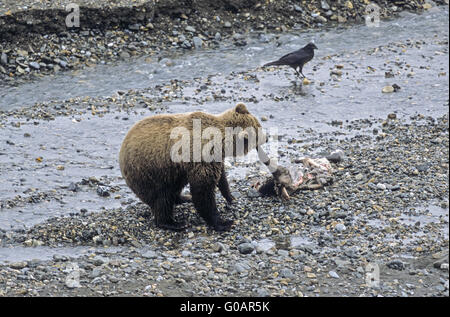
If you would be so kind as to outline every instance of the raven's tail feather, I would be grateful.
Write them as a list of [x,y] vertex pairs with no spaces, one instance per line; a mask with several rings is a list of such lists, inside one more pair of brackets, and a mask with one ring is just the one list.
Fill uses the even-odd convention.
[[272,66],[283,65],[283,62],[279,61],[273,61],[275,62],[271,62],[263,65],[263,67]]

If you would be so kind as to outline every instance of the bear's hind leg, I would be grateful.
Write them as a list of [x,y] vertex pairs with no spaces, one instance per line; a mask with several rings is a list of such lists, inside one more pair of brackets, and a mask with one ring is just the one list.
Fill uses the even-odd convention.
[[173,212],[175,201],[175,196],[167,191],[166,193],[162,193],[155,198],[150,204],[154,213],[155,217],[155,223],[157,227],[164,229],[176,231],[182,231],[185,227],[184,223],[180,223],[175,221],[173,217]]

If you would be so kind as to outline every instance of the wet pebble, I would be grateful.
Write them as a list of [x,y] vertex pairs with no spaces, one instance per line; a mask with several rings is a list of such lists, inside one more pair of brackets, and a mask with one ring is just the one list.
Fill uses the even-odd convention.
[[249,254],[253,252],[255,248],[251,243],[243,243],[238,246],[239,253],[240,252],[242,254]]

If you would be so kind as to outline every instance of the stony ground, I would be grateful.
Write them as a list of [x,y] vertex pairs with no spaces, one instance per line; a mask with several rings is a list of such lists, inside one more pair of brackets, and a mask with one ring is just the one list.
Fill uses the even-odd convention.
[[[155,228],[148,207],[132,199],[119,208],[96,212],[76,211],[69,217],[52,218],[25,231],[3,234],[2,242],[7,245],[91,246],[92,250],[79,257],[54,256],[50,261],[34,260],[7,264],[0,267],[2,295],[145,295],[170,296],[174,295],[281,296],[448,296],[448,116],[436,119],[417,115],[405,123],[396,119],[355,121],[343,127],[351,131],[369,127],[373,131],[338,141],[335,135],[322,135],[315,144],[289,143],[294,152],[306,146],[315,146],[330,150],[337,142],[346,155],[342,162],[335,165],[335,183],[323,190],[301,192],[287,203],[275,198],[258,197],[249,188],[258,177],[258,171],[243,180],[237,180],[232,186],[238,202],[228,207],[218,195],[219,205],[225,217],[235,219],[235,224],[230,232],[218,234],[209,231],[189,203],[176,208],[177,218],[186,220],[189,226],[186,232],[172,233]],[[368,264],[377,264],[380,270],[380,286],[372,287],[366,280]],[[95,179],[77,186],[96,186]],[[80,274],[74,283],[73,275]]]

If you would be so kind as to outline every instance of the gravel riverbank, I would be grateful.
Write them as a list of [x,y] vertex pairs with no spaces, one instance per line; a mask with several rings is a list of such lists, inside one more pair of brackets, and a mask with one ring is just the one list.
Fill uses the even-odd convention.
[[[67,256],[55,254],[51,260],[24,260],[0,265],[2,295],[79,295],[238,296],[448,296],[448,115],[437,119],[416,115],[406,122],[394,118],[383,120],[357,120],[343,126],[346,131],[357,131],[369,127],[380,132],[376,135],[370,132],[339,140],[335,134],[307,135],[317,141],[307,144],[288,142],[287,161],[295,161],[297,153],[310,146],[326,150],[338,147],[345,152],[345,160],[335,165],[334,184],[322,190],[301,192],[288,202],[282,202],[277,199],[256,197],[249,188],[260,175],[259,169],[249,164],[246,178],[233,180],[232,189],[239,200],[230,207],[218,196],[219,206],[225,216],[236,220],[231,232],[218,234],[208,231],[190,203],[176,207],[177,218],[186,220],[189,225],[187,232],[173,233],[155,228],[148,208],[134,199],[123,200],[120,207],[96,212],[73,209],[70,216],[53,218],[24,230],[2,233],[2,245],[67,247],[85,246],[84,252]],[[380,267],[380,286],[372,287],[366,283],[366,267],[370,263]],[[80,191],[87,187],[99,188],[99,180],[92,178],[78,184]],[[73,285],[70,277],[73,270],[79,273],[78,284]],[[108,188],[113,197],[115,189]]]
[[[408,1],[370,1],[365,0],[332,2],[326,1],[303,1],[281,0],[264,2],[255,0],[249,1],[234,0],[214,1],[207,0],[193,1],[103,1],[77,0],[45,1],[23,0],[21,1],[2,1],[0,8],[0,80],[6,83],[14,84],[67,70],[75,70],[99,64],[106,64],[139,56],[147,56],[147,58],[161,58],[158,53],[173,49],[189,50],[203,48],[217,48],[223,39],[231,39],[237,47],[247,45],[244,35],[271,32],[283,33],[293,30],[300,32],[326,26],[344,26],[355,23],[362,23],[366,14],[366,8],[369,3],[376,3],[379,7],[379,17],[382,19],[394,17],[401,11],[421,12],[434,9],[436,5],[448,4],[447,0],[429,1],[418,0]],[[80,27],[67,28],[65,19],[69,13],[65,8],[69,3],[78,4],[80,9]]]

